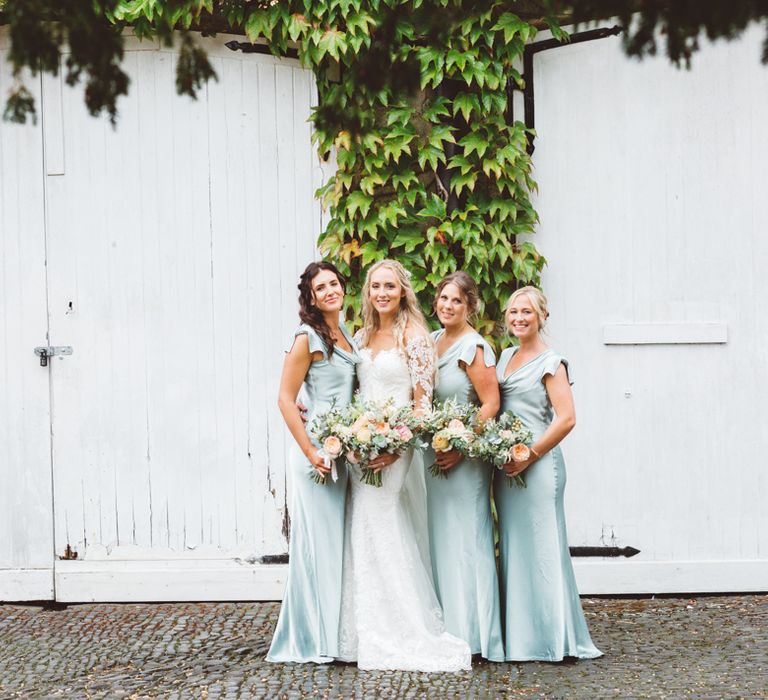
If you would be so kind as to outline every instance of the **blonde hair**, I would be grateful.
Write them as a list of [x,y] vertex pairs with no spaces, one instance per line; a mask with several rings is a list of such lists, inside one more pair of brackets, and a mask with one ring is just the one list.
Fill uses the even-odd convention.
[[400,304],[393,328],[393,333],[397,347],[406,352],[406,330],[410,326],[420,330],[428,334],[427,325],[410,281],[410,275],[400,263],[390,259],[385,259],[374,264],[368,269],[362,291],[362,309],[363,323],[361,343],[363,347],[367,346],[373,334],[380,326],[380,317],[371,300],[370,294],[371,278],[374,273],[383,268],[390,270],[395,274],[402,289]]
[[538,288],[531,286],[525,286],[515,291],[510,297],[504,309],[504,327],[507,328],[507,323],[506,318],[510,307],[518,298],[524,295],[528,297],[531,306],[538,317],[539,331],[543,330],[549,315],[547,298]]

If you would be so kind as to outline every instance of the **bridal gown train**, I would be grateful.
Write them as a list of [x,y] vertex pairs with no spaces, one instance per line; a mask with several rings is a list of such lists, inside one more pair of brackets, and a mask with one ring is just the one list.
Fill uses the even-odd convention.
[[[350,474],[351,489],[347,504],[342,582],[342,601],[339,640],[341,661],[356,661],[360,669],[387,669],[430,671],[459,671],[471,668],[471,653],[466,642],[446,632],[430,573],[426,519],[426,499],[421,454],[408,451],[382,472],[382,486],[378,488],[362,483],[357,466]],[[358,375],[362,398],[377,400],[392,398],[398,407],[411,401],[414,385],[419,383],[431,393],[432,351],[427,338],[419,337],[409,341],[406,354],[397,348],[378,352],[374,357],[368,349],[361,349]]]

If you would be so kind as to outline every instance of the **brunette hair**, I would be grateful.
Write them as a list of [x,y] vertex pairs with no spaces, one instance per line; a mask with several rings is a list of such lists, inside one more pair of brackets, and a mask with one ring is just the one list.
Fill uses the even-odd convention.
[[331,358],[335,344],[332,334],[323,314],[313,303],[314,296],[312,286],[312,282],[319,272],[328,271],[335,274],[343,290],[346,291],[346,280],[334,265],[327,262],[322,261],[309,263],[301,275],[298,286],[299,292],[299,317],[302,322],[312,328],[320,337],[326,347],[329,361]]
[[441,280],[437,287],[432,307],[436,309],[438,300],[445,286],[449,284],[453,284],[457,286],[466,303],[467,309],[468,319],[472,319],[478,312],[480,305],[479,291],[476,283],[472,277],[463,271],[457,271],[448,275]]

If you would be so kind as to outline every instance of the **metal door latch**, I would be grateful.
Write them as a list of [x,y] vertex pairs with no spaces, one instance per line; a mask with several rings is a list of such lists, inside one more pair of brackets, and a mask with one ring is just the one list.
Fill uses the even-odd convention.
[[48,364],[48,358],[59,355],[73,355],[73,350],[72,346],[40,346],[34,348],[34,353],[40,357],[40,366],[45,368]]

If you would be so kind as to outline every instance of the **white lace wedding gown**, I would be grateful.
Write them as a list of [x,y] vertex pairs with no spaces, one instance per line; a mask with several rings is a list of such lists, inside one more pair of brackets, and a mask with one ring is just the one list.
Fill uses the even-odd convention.
[[[409,451],[382,472],[382,485],[379,489],[361,482],[359,468],[354,467],[350,477],[351,490],[347,503],[342,582],[342,604],[339,636],[340,660],[356,661],[360,669],[439,671],[459,671],[471,668],[471,653],[466,642],[445,632],[441,611],[431,579],[428,550],[423,463],[420,455]],[[418,337],[408,342],[406,354],[397,349],[381,351],[374,357],[368,349],[362,349],[358,373],[362,398],[379,400],[391,397],[398,406],[410,403],[416,383],[429,390],[427,400],[431,400],[433,354],[426,338]]]

